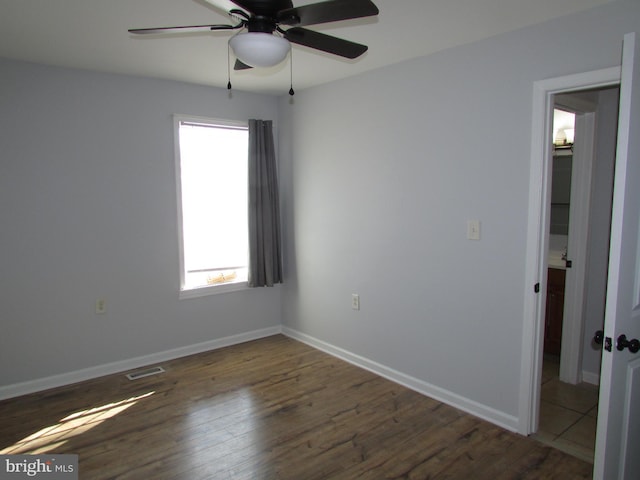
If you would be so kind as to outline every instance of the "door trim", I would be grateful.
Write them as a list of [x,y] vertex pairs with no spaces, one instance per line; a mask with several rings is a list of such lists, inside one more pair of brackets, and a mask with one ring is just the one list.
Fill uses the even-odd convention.
[[586,276],[589,238],[589,214],[591,206],[591,195],[594,160],[595,126],[595,109],[589,112],[575,112],[576,116],[574,153],[572,170],[568,241],[568,257],[573,261],[573,267],[567,270],[560,365],[559,380],[576,385],[582,380],[582,354],[584,339],[584,312]]
[[[548,246],[551,182],[551,159],[553,98],[555,94],[616,85],[620,83],[621,66],[583,73],[542,80],[533,83],[533,92],[528,220],[525,265],[524,320],[523,325],[521,375],[518,418],[519,420],[518,431],[525,436],[538,430],[544,325],[544,317],[546,297],[546,275],[548,259]],[[540,284],[539,293],[534,293],[535,284]]]

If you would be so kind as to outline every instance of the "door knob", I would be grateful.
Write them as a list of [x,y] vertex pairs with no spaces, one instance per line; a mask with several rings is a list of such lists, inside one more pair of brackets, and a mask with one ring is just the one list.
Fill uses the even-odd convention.
[[593,336],[593,341],[597,344],[602,344],[604,338],[604,334],[603,330],[598,330],[597,332],[596,330],[594,337]]
[[623,349],[628,348],[631,353],[637,353],[640,349],[640,341],[637,339],[628,340],[626,336],[623,334],[618,337],[616,346],[619,351],[625,350]]

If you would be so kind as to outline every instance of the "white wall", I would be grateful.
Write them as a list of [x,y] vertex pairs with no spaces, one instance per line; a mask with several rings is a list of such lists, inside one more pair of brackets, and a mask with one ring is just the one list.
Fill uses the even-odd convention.
[[[524,277],[532,86],[535,80],[618,65],[622,35],[640,25],[640,5],[635,1],[619,1],[607,6],[348,79],[277,99],[237,92],[229,99],[226,91],[180,83],[69,70],[0,60],[0,279],[0,386],[40,379],[275,326],[285,314],[285,326],[365,358],[486,410],[514,425],[518,409],[525,282]],[[286,283],[283,289],[256,290],[178,301],[178,266],[171,113],[238,119],[260,117],[278,120],[284,209]],[[482,240],[467,241],[466,219],[482,220]],[[94,315],[95,298],[107,298],[107,315]],[[351,311],[351,292],[361,295],[361,311]]]
[[[467,400],[509,422],[518,416],[525,283],[534,283],[525,277],[525,258],[533,81],[614,66],[620,63],[622,35],[640,26],[640,4],[618,1],[605,8],[599,8],[298,93],[292,103],[283,97],[280,104],[281,150],[286,196],[285,220],[287,249],[284,313],[286,327],[368,359],[439,390]],[[482,240],[466,241],[466,219],[479,219],[482,223]],[[361,311],[351,311],[350,294],[360,293]]]
[[[277,120],[276,98],[236,92],[229,99],[227,91],[173,82],[94,73],[0,60],[0,359],[0,386],[8,386],[179,348],[279,325],[281,321],[281,289],[260,289],[178,301],[179,277],[172,114],[179,113],[230,119],[267,118]],[[94,302],[99,297],[107,298],[107,314],[96,316]]]

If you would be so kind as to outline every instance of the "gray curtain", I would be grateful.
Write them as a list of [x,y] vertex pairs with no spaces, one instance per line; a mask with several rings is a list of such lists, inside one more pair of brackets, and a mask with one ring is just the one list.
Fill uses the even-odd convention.
[[248,283],[250,287],[272,286],[277,283],[282,283],[281,235],[280,228],[279,197],[276,162],[272,129],[272,121],[249,119],[249,262]]

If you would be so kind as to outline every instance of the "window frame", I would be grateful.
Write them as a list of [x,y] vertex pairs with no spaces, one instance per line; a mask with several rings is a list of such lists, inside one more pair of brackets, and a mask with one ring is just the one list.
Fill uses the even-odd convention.
[[182,183],[181,167],[180,134],[179,130],[181,122],[185,122],[198,123],[224,127],[238,127],[248,129],[248,122],[180,114],[174,114],[173,119],[174,141],[174,157],[176,192],[177,222],[177,227],[179,251],[179,299],[197,298],[200,297],[244,290],[249,290],[248,281],[243,281],[225,284],[207,285],[185,288],[186,275],[185,266],[185,251],[183,228]]

